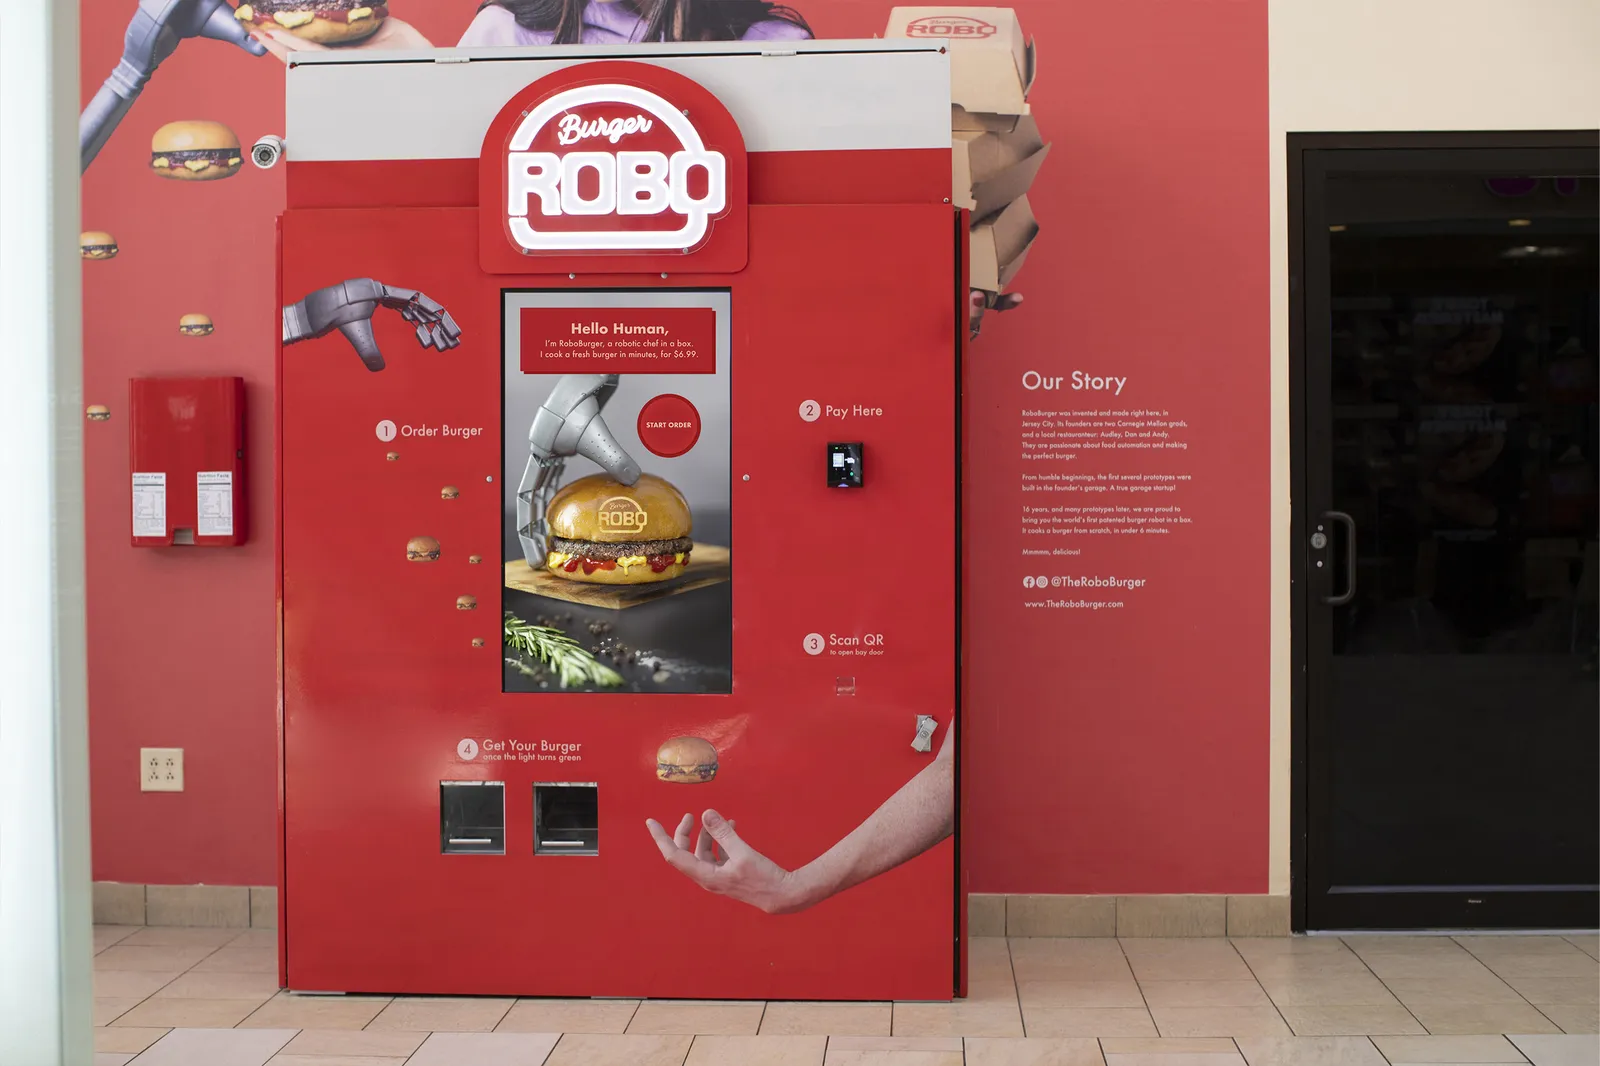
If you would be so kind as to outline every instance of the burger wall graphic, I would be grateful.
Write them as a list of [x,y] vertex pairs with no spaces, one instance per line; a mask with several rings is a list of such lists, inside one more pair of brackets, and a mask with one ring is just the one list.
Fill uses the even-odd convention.
[[235,18],[259,31],[283,30],[295,36],[318,44],[333,45],[351,44],[364,40],[377,32],[389,15],[388,7],[373,0],[255,0],[240,4],[235,11]]
[[172,180],[199,181],[217,180],[233,176],[239,170],[243,156],[239,140],[232,130],[222,123],[202,120],[187,120],[167,123],[159,128],[152,137],[150,168],[158,175]]

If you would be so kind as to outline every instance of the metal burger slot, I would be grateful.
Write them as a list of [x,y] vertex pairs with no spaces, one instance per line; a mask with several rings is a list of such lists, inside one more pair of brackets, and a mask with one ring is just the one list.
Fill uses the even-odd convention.
[[440,845],[442,854],[476,854],[503,855],[505,851],[505,782],[458,781],[440,783]]
[[595,782],[543,782],[533,784],[534,814],[534,854],[539,855],[565,855],[598,856],[598,788]]

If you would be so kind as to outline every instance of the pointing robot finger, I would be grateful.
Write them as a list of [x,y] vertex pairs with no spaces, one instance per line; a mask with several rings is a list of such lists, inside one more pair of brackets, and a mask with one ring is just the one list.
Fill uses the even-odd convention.
[[384,358],[376,343],[370,320],[361,320],[344,324],[338,327],[340,331],[355,349],[358,355],[369,371],[376,372],[383,370],[385,366]]
[[449,340],[450,346],[454,347],[459,344],[462,331],[448,311],[441,309],[442,314],[441,327]]

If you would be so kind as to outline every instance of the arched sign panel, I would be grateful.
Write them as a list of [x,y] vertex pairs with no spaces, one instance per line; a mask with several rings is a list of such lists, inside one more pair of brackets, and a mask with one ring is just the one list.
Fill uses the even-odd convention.
[[680,74],[643,62],[607,61],[575,65],[542,78],[515,95],[491,123],[480,154],[480,262],[488,273],[731,273],[743,269],[748,255],[748,183],[744,142],[734,118],[708,90]]

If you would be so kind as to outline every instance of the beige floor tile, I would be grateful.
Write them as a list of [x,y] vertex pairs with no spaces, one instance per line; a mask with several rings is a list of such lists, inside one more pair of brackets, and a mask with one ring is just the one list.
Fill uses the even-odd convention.
[[388,1055],[286,1055],[281,1051],[267,1061],[267,1066],[405,1066],[405,1060]]
[[260,1066],[272,1058],[295,1035],[294,1030],[242,1030],[226,1028],[177,1028],[159,1040],[138,1058],[139,1066]]
[[967,1000],[974,1002],[1016,1002],[1016,982],[1009,967],[1005,969],[988,969],[969,973]]
[[110,1025],[115,1020],[142,1002],[142,997],[100,997],[96,996],[93,1005],[93,1024],[97,1027]]
[[407,1058],[419,1047],[429,1034],[425,1032],[343,1030],[335,1029],[305,1028],[283,1048],[283,1052],[312,1057],[320,1056],[391,1057]]
[[1139,985],[1148,1006],[1153,1009],[1161,1007],[1269,1007],[1273,1004],[1262,987],[1253,980],[1173,981],[1141,981]]
[[1049,1007],[1145,1007],[1145,1000],[1138,983],[1129,976],[1117,980],[1095,981],[1042,981],[1018,983],[1018,995],[1020,1002],[1026,1005]]
[[276,974],[216,972],[204,973],[190,971],[177,977],[153,994],[159,998],[220,999],[244,999],[259,998],[263,1000],[277,995],[280,990]]
[[97,1052],[93,1054],[92,1066],[127,1066],[134,1058],[133,1054],[115,1053],[105,1053]]
[[964,1044],[960,1037],[923,1036],[855,1037],[842,1036],[830,1039],[830,1050],[909,1052],[962,1052]]
[[1592,981],[1600,985],[1600,963],[1582,952],[1576,950],[1563,954],[1517,955],[1510,954],[1485,956],[1482,961],[1485,965],[1502,978],[1509,979],[1524,977],[1575,977]]
[[367,1026],[392,1001],[387,997],[345,996],[305,996],[281,991],[240,1022],[240,1028],[286,1028],[328,1030],[360,1030]]
[[682,1066],[691,1046],[692,1036],[596,1034],[569,1034],[562,1037],[543,1066]]
[[647,1000],[640,1004],[625,1032],[635,1035],[753,1035],[757,1033],[765,1005],[762,1001],[699,1001]]
[[1009,965],[1010,958],[1009,949],[1006,938],[1002,936],[989,936],[983,937],[973,936],[968,939],[968,968],[977,968],[984,965]]
[[1200,1038],[1162,1040],[1158,1038],[1139,1040],[1110,1040],[1101,1042],[1107,1066],[1246,1066],[1233,1040]]
[[888,1003],[775,1002],[769,1002],[760,1024],[760,1035],[890,1036],[892,1024],[892,1005]]
[[545,1032],[595,1034],[623,1034],[639,1005],[639,1000],[547,999],[518,1000],[496,1027],[499,1032]]
[[1600,981],[1576,977],[1526,977],[1522,978],[1511,978],[1507,983],[1521,996],[1536,1005],[1600,1005]]
[[1564,938],[1581,950],[1600,961],[1600,934],[1575,934]]
[[1020,1037],[1024,1035],[1020,1013],[1016,1000],[1003,1003],[964,1002],[938,1003],[894,1003],[891,1035],[898,1036],[965,1036]]
[[1153,981],[1253,981],[1256,977],[1243,959],[1225,942],[1218,942],[1227,952],[1172,952],[1150,955],[1130,954],[1129,961],[1135,976],[1141,984]]
[[1189,1038],[1175,1039],[1153,1038],[1113,1038],[1100,1040],[1102,1051],[1107,1055],[1138,1056],[1178,1054],[1223,1054],[1236,1052],[1237,1048],[1231,1038]]
[[1600,1061],[1600,1037],[1580,1035],[1512,1035],[1508,1038],[1534,1066],[1591,1066]]
[[1374,974],[1386,983],[1393,981],[1462,981],[1493,974],[1488,967],[1469,953],[1457,948],[1457,955],[1436,954],[1424,955],[1385,954],[1364,956],[1363,960]]
[[1279,1006],[1308,1006],[1323,1007],[1346,1006],[1398,1006],[1398,1001],[1385,984],[1368,973],[1339,976],[1283,979],[1262,979],[1261,983],[1272,1002]]
[[1123,958],[1125,954],[1120,943],[1112,938],[1089,937],[1077,938],[1047,938],[1012,937],[1008,939],[1009,954],[1013,960],[1024,958],[1071,958],[1076,959],[1099,958]]
[[1349,953],[1348,947],[1338,937],[1322,936],[1297,936],[1275,937],[1230,937],[1229,942],[1247,959],[1258,957],[1276,957],[1290,955],[1324,955]]
[[1131,960],[1162,957],[1171,959],[1236,961],[1241,959],[1240,953],[1229,940],[1222,938],[1191,938],[1187,937],[1157,938],[1120,938],[1119,943],[1125,955]]
[[141,1000],[155,993],[182,975],[177,971],[126,970],[96,970],[93,974],[94,995],[99,998],[132,998]]
[[1498,1003],[1494,1004],[1458,1004],[1446,1006],[1407,1006],[1431,1034],[1441,1035],[1501,1034],[1511,1032],[1538,1034],[1559,1032],[1559,1028],[1536,1008],[1527,1004]]
[[407,1061],[407,1066],[542,1066],[561,1037],[559,1033],[526,1033],[434,1032]]
[[216,950],[205,957],[192,968],[198,972],[278,973],[278,954],[275,948],[260,948],[227,946]]
[[1512,986],[1493,974],[1474,971],[1459,977],[1430,979],[1392,979],[1386,982],[1386,987],[1405,1004],[1425,1007],[1458,1004],[1490,1004],[1521,1003],[1523,999]]
[[1452,938],[1465,949],[1482,958],[1500,955],[1568,955],[1578,951],[1575,945],[1558,934],[1544,935],[1459,936]]
[[1290,1030],[1275,1007],[1176,1007],[1152,1008],[1151,1013],[1162,1037],[1247,1036],[1290,1036]]
[[369,1023],[368,1028],[374,1030],[431,1031],[453,1032],[492,1031],[510,1010],[515,1001],[511,999],[419,997],[396,997]]
[[959,1052],[865,1050],[836,1050],[830,1047],[825,1059],[825,1066],[963,1066],[964,1056]]
[[147,927],[137,931],[121,942],[125,945],[147,947],[167,947],[174,946],[219,948],[238,936],[239,930],[224,928],[202,928],[173,926],[169,927]]
[[1364,956],[1383,954],[1422,955],[1431,953],[1450,954],[1462,949],[1448,936],[1370,934],[1372,935],[1349,935],[1342,938],[1351,949]]
[[94,951],[98,952],[123,941],[129,936],[141,930],[142,926],[120,925],[102,925],[94,925],[93,934]]
[[1103,1066],[1104,1062],[1098,1041],[1091,1038],[1065,1038],[1055,1039],[970,1037],[965,1040],[965,1066]]
[[1521,1061],[1523,1057],[1501,1034],[1471,1036],[1375,1036],[1372,1041],[1389,1062],[1398,1064],[1461,1063],[1509,1063]]
[[1012,968],[1017,982],[1058,980],[1069,981],[1089,981],[1127,979],[1131,974],[1128,962],[1118,942],[1111,939],[1073,939],[1053,940],[1024,938],[1010,940]]
[[263,997],[242,999],[206,999],[150,998],[117,1019],[114,1025],[144,1026],[178,1028],[234,1028],[266,1001]]
[[828,1037],[815,1035],[737,1036],[698,1035],[694,1039],[685,1066],[823,1066]]
[[277,933],[276,929],[251,929],[242,932],[235,930],[230,930],[234,935],[232,939],[227,942],[227,946],[242,948],[269,948],[276,951],[278,943]]
[[1568,1034],[1591,1034],[1600,1033],[1600,1006],[1592,1005],[1581,1006],[1567,1005],[1548,1005],[1540,1007],[1542,1013]]
[[1371,1041],[1363,1037],[1246,1037],[1238,1040],[1237,1044],[1250,1066],[1384,1066],[1385,1060]]
[[94,1045],[96,1053],[119,1053],[138,1054],[166,1034],[170,1030],[162,1027],[150,1027],[146,1028],[110,1026],[96,1029]]
[[131,970],[183,972],[197,965],[216,949],[206,946],[134,946],[119,942],[94,956],[94,969],[99,970]]
[[1422,1035],[1427,1031],[1409,1011],[1398,1003],[1390,1005],[1350,1005],[1302,1006],[1278,1004],[1281,1013],[1295,1035],[1306,1037],[1331,1037],[1385,1034],[1404,1035]]
[[1024,1006],[1023,1011],[1024,1028],[1029,1037],[1156,1037],[1158,1033],[1149,1011],[1143,1008],[1089,1008]]

